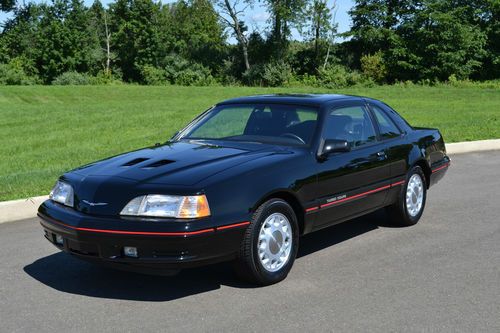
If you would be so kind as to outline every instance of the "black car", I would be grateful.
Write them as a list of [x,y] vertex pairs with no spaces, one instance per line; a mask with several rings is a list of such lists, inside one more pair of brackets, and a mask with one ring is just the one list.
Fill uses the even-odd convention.
[[405,226],[416,224],[424,211],[427,189],[442,178],[450,163],[442,136],[438,130],[412,127],[385,103],[369,98],[341,95],[267,95],[232,99],[219,103],[200,115],[166,143],[116,156],[75,169],[60,177],[46,202],[41,205],[38,213],[47,239],[59,248],[80,258],[131,270],[169,274],[188,267],[234,259],[237,271],[242,277],[260,284],[272,284],[285,278],[293,265],[299,245],[299,236],[360,216],[385,207],[393,223]]

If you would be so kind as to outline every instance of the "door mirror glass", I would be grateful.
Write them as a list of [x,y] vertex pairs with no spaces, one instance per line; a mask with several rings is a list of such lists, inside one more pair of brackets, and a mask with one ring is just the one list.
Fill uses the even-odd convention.
[[333,153],[343,152],[347,152],[351,150],[349,142],[347,140],[335,139],[328,139],[326,140],[325,140],[321,154],[321,156],[325,157],[326,156]]

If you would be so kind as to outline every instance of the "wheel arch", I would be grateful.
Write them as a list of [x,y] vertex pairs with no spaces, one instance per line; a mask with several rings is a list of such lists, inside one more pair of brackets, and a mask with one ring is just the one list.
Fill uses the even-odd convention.
[[254,211],[261,205],[265,202],[269,200],[274,198],[278,199],[282,199],[290,205],[294,211],[295,215],[296,215],[299,228],[299,233],[301,236],[304,232],[305,221],[305,217],[304,208],[295,194],[289,191],[285,190],[277,190],[267,194],[257,201],[255,205],[253,206],[252,211]]
[[415,161],[414,162],[411,166],[410,171],[413,167],[417,166],[421,167],[421,168],[423,171],[425,176],[426,184],[427,189],[429,189],[430,185],[432,171],[429,165],[425,159],[422,158]]

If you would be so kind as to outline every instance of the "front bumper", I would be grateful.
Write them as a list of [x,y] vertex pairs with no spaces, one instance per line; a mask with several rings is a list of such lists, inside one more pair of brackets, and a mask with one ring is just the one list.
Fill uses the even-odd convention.
[[[222,226],[217,226],[194,230],[186,230],[168,231],[162,226],[155,230],[149,229],[145,230],[117,229],[99,223],[96,217],[92,228],[88,228],[88,222],[92,217],[74,212],[65,220],[61,213],[68,209],[62,207],[58,208],[57,204],[46,202],[40,207],[38,215],[47,239],[58,248],[87,261],[102,263],[115,268],[150,273],[165,273],[174,272],[184,268],[199,266],[235,258],[238,251],[246,228],[250,222],[240,222]],[[127,257],[124,252],[124,247],[137,247],[137,257]],[[56,241],[56,235],[62,236],[62,245]],[[75,220],[75,214],[79,215],[79,219]],[[56,214],[52,214],[55,210],[59,210]],[[142,225],[136,221],[138,227]]]

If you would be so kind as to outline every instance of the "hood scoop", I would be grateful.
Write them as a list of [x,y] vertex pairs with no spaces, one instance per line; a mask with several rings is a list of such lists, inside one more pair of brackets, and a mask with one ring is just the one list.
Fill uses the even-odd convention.
[[134,159],[122,165],[123,166],[125,167],[129,167],[143,162],[149,160],[148,158],[137,158],[135,159]]
[[[162,159],[163,160],[158,160],[152,163],[146,165],[138,166],[142,169],[149,169],[156,168],[170,164],[176,162],[172,160]],[[136,158],[126,163],[121,165],[123,167],[130,167],[144,162],[150,160],[150,158]]]
[[[162,184],[188,186],[193,185],[210,176],[245,162],[271,154],[276,150],[265,145],[260,146],[249,144],[234,143],[235,147],[218,146],[217,148],[197,144],[182,142],[176,142],[169,145],[151,148],[146,148],[96,162],[83,169],[78,169],[73,172],[84,178],[93,177],[106,181],[112,178],[130,182],[135,184],[132,188],[144,184]],[[86,193],[81,198],[94,203],[110,202],[109,197],[96,198],[93,193]],[[96,184],[95,193],[101,193],[101,188]]]
[[155,168],[170,164],[176,162],[172,160],[160,160],[155,162],[154,162],[150,164],[146,165],[141,168],[145,169],[148,169]]

